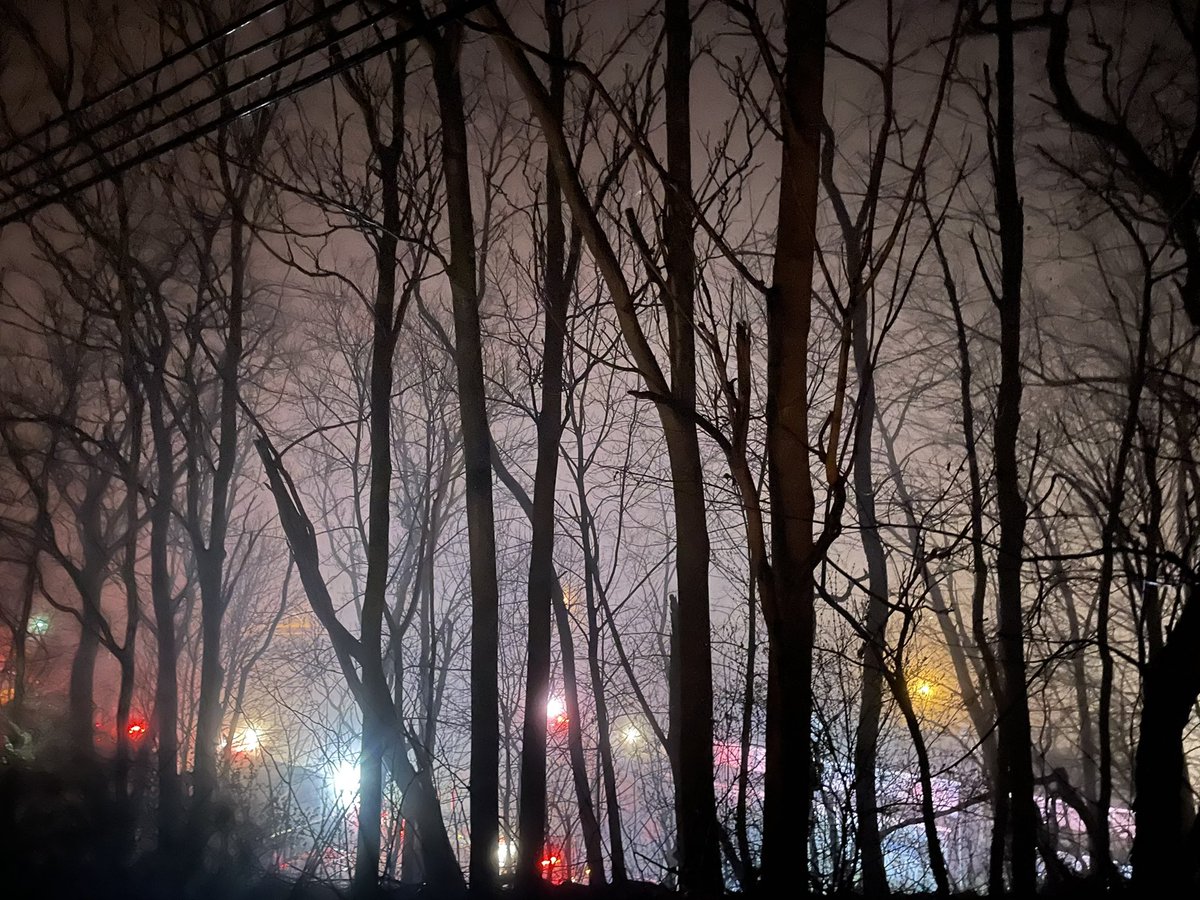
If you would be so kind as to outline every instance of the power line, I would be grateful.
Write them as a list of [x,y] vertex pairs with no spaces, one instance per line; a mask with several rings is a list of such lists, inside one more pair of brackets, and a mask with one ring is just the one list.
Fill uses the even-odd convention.
[[[438,27],[456,20],[482,6],[489,0],[468,0],[460,5],[433,16],[371,47],[366,48],[286,86],[270,91],[266,96],[233,109],[214,120],[195,127],[169,140],[149,148],[113,166],[107,166],[101,171],[77,183],[63,187],[49,195],[40,197],[0,218],[0,228],[19,221],[36,212],[97,184],[116,177],[124,172],[153,158],[183,146],[216,129],[358,66]],[[222,98],[219,94],[207,102]]]
[[[68,165],[57,174],[64,177],[96,162],[103,170],[109,167],[104,157],[108,154],[180,120],[188,117],[219,101],[226,99],[244,90],[283,73],[288,69],[391,16],[391,12],[386,9],[346,27],[328,34],[320,41],[284,57],[265,68],[245,77],[211,96],[201,98],[142,130],[136,139],[123,138],[94,149],[90,154]],[[18,187],[0,200],[0,206],[19,200],[22,193],[33,193],[32,186]],[[42,155],[34,163],[52,162],[48,155]],[[95,184],[94,180],[86,179],[79,184]],[[101,176],[108,177],[102,170]],[[254,111],[247,106],[247,112]]]
[[[327,48],[341,39],[348,37],[388,16],[388,12],[380,12],[347,28],[318,44],[309,46],[225,88],[209,97],[195,101],[142,130],[138,137],[149,135],[174,122],[198,112],[210,105],[282,72],[288,68]],[[60,178],[94,162],[105,164],[103,156],[131,142],[129,138],[123,138],[92,150],[91,154],[70,164],[58,172]],[[25,193],[31,193],[31,186],[18,186],[13,192],[0,199],[0,204],[7,204]],[[22,166],[22,171],[32,165],[51,162],[49,153],[44,153]],[[96,132],[90,131],[76,137],[66,144],[78,143],[92,136]],[[155,95],[137,106],[152,105],[160,95]],[[125,118],[125,114],[117,114],[115,121]],[[266,40],[269,45],[278,35]],[[14,173],[6,173],[7,178]],[[108,129],[109,125],[99,130]]]
[[[6,179],[12,179],[49,158],[95,137],[114,126],[174,96],[223,67],[252,56],[264,49],[336,14],[357,0],[341,0],[333,6],[313,14],[241,50],[207,65],[198,72],[149,96],[130,108],[116,111],[98,123],[89,124],[82,134],[70,135],[52,146],[43,149],[37,154],[4,174]],[[161,63],[130,80],[124,88],[108,93],[113,96],[152,74],[162,70]],[[109,147],[94,152],[93,157],[75,162],[60,174],[66,174],[86,164]],[[65,120],[73,118],[83,106],[101,102],[103,96],[99,99],[86,101],[74,110],[65,113],[59,118]],[[8,202],[19,190],[0,200],[0,204]],[[29,135],[18,140],[17,144],[28,143]],[[225,34],[232,33],[233,29],[226,29]]]
[[[124,92],[139,82],[172,66],[193,54],[232,34],[261,17],[286,4],[287,0],[270,0],[270,1],[224,27],[221,31],[211,33],[167,56],[149,68],[130,76],[98,95],[83,100],[79,107],[102,103]],[[0,149],[0,156],[8,154],[39,135],[67,123],[72,116],[78,113],[77,109],[65,111],[28,134],[19,137]]]

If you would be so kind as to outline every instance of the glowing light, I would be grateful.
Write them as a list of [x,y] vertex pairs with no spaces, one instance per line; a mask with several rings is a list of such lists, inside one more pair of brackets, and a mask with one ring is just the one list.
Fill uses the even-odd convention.
[[543,856],[540,861],[540,867],[543,879],[556,883],[560,883],[565,875],[564,869],[566,865],[566,859],[560,847],[552,844],[546,846],[543,852]]
[[44,635],[49,631],[50,625],[50,621],[48,616],[44,614],[37,614],[30,617],[28,621],[27,630],[30,635]]
[[566,712],[565,702],[560,698],[556,697],[552,697],[547,704],[547,715],[553,731],[560,731],[566,727],[569,721],[569,718]]
[[360,775],[358,765],[352,762],[344,762],[339,764],[332,770],[329,781],[331,788],[339,803],[349,803],[358,795],[360,784]]
[[286,617],[277,624],[276,631],[280,635],[290,636],[309,634],[314,630],[313,618],[310,614],[303,613]]
[[260,748],[262,743],[262,734],[258,729],[251,727],[246,727],[235,734],[231,744],[232,752],[245,754],[252,753]]
[[517,848],[515,843],[510,843],[502,837],[498,845],[498,851],[497,856],[499,865],[502,869],[506,869],[515,863],[517,854]]
[[143,720],[132,720],[127,727],[127,734],[135,740],[144,737],[148,732],[148,726]]
[[633,725],[626,726],[624,733],[624,741],[627,743],[636,743],[641,740],[642,735],[639,729]]
[[926,698],[930,697],[933,693],[933,686],[927,681],[920,681],[917,686],[917,693]]

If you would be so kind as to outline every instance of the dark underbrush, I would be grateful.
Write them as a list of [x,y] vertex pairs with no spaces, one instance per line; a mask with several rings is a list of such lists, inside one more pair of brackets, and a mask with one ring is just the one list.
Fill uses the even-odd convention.
[[[155,846],[152,785],[135,771],[122,773],[132,789],[120,795],[138,797],[137,804],[116,802],[111,787],[117,775],[109,762],[41,756],[36,763],[6,755],[0,762],[0,898],[7,900],[239,900],[339,900],[350,897],[349,886],[264,873],[263,835],[238,815],[236,804],[214,801],[203,821],[182,822],[180,844],[169,854]],[[500,900],[660,900],[679,895],[658,884],[636,882],[620,886],[571,884],[548,885],[533,894],[503,889]],[[379,887],[378,900],[470,900],[435,886],[387,883]],[[1065,882],[1046,888],[1041,896],[1071,900],[1133,895],[1132,891],[1107,891],[1086,882]],[[894,897],[924,898],[936,895],[897,892]],[[754,900],[775,900],[764,892],[757,895],[742,895]],[[967,892],[956,897],[979,896]]]

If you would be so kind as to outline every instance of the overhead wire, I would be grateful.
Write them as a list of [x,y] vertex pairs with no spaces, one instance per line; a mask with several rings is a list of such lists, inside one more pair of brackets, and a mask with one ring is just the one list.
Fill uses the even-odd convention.
[[[486,4],[490,0],[467,0],[425,19],[382,41],[334,61],[322,69],[269,92],[264,96],[236,107],[213,120],[201,124],[112,165],[101,159],[102,169],[82,180],[62,187],[47,195],[38,196],[7,214],[0,214],[0,228],[23,220],[34,213],[107,180],[115,178],[132,168],[187,144],[214,130],[296,94],[360,65],[438,27],[453,22]],[[236,93],[239,88],[231,86],[207,99],[202,108]],[[340,36],[309,48],[304,57],[310,56],[339,42],[345,35]],[[176,113],[159,123],[149,133],[156,132],[182,116]],[[5,201],[19,200],[22,190],[5,197]],[[269,76],[255,76],[251,84]]]
[[285,5],[289,0],[272,0],[228,24],[218,31],[212,32],[165,57],[150,67],[127,77],[98,95],[84,98],[76,109],[64,111],[31,132],[16,138],[0,149],[0,157],[16,150],[23,144],[61,125],[67,124],[72,116],[78,113],[79,107],[102,103],[124,92],[143,80],[159,73],[192,55],[231,35],[262,17]]
[[[91,186],[111,176],[113,168],[119,168],[122,163],[110,166],[104,158],[109,154],[217,103],[282,73],[287,70],[392,16],[391,11],[385,9],[344,28],[326,34],[322,39],[280,59],[264,69],[256,71],[210,96],[203,97],[143,128],[135,138],[123,138],[92,150],[90,154],[73,162],[57,173],[59,177],[66,177],[84,167],[95,163],[101,167],[101,172],[71,187],[76,190]],[[37,193],[31,185],[20,186],[0,199],[0,207],[19,199],[23,193]],[[239,117],[254,111],[261,105],[251,104],[243,107]],[[200,137],[211,129],[203,125],[195,136]],[[364,57],[363,62],[386,50],[379,50]],[[36,163],[53,162],[47,157],[40,157]],[[144,161],[156,154],[149,157],[139,154],[133,158]],[[65,195],[65,189],[57,192],[54,196]],[[3,217],[0,224],[6,223],[10,217]],[[182,144],[171,144],[173,149]]]
[[[88,124],[82,133],[69,135],[54,145],[39,150],[36,155],[4,173],[6,179],[14,179],[28,170],[69,149],[93,138],[126,120],[171,98],[224,67],[255,55],[261,51],[340,12],[357,0],[340,0],[335,4],[295,22],[283,29],[207,65],[199,71],[152,94],[131,107],[118,110],[99,122]],[[87,159],[79,161],[65,170],[64,174],[91,161]],[[103,98],[84,101],[79,107],[101,103]],[[126,86],[126,90],[147,76],[144,72]],[[206,41],[196,52],[204,49],[213,41]],[[29,143],[28,135],[16,143]],[[235,29],[225,29],[224,35],[232,34]],[[108,96],[115,96],[123,91],[113,91]],[[10,198],[0,198],[1,204]],[[68,120],[71,114],[63,114]]]

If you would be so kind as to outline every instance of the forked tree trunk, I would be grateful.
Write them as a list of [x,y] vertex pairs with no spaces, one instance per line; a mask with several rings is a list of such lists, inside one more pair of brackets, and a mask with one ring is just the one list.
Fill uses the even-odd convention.
[[393,705],[390,690],[385,680],[375,679],[369,687],[359,675],[358,659],[362,654],[361,646],[341,623],[320,568],[316,532],[278,455],[264,436],[255,441],[279,514],[280,523],[290,547],[311,608],[330,638],[340,669],[366,720],[369,715],[383,727],[383,745],[392,769],[392,776],[402,795],[400,815],[418,829],[424,866],[429,882],[449,890],[461,889],[465,884],[445,827],[440,807],[428,767],[416,770],[408,760],[398,730],[402,724]]

